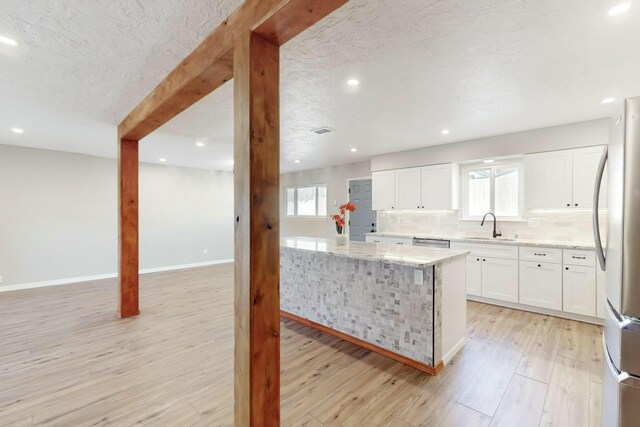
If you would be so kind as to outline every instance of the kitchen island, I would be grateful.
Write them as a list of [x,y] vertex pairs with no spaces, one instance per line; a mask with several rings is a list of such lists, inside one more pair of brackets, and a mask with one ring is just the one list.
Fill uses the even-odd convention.
[[466,251],[414,247],[358,242],[337,245],[333,239],[301,237],[281,238],[281,277],[280,281],[281,315],[332,334],[434,375],[439,371],[464,344],[466,331]]

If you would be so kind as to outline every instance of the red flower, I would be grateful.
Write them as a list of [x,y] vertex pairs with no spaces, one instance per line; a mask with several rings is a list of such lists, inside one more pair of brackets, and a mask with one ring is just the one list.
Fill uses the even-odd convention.
[[347,203],[342,205],[341,204],[340,209],[343,214],[345,210],[351,212],[355,211],[357,208],[357,207],[354,203],[350,202]]
[[340,206],[339,209],[340,214],[333,215],[330,217],[336,224],[337,230],[340,235],[342,232],[342,228],[346,223],[345,219],[345,215],[346,211],[352,212],[356,210],[356,205],[350,202]]

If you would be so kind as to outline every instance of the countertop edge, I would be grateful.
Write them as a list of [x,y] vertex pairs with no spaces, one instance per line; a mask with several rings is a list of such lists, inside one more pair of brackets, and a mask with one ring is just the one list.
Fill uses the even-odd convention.
[[469,251],[461,250],[449,250],[455,253],[445,257],[439,258],[435,260],[427,262],[409,262],[398,259],[389,259],[377,257],[371,257],[359,255],[346,254],[330,251],[319,251],[312,249],[300,248],[296,248],[285,246],[281,246],[280,249],[299,251],[313,252],[330,256],[362,260],[365,261],[378,262],[399,265],[416,268],[426,268],[453,260],[457,258],[464,257],[469,253]]
[[585,250],[595,250],[595,244],[592,245],[578,242],[574,243],[566,242],[546,242],[544,241],[538,242],[527,240],[517,240],[483,239],[463,237],[448,237],[407,233],[381,232],[379,233],[365,233],[365,236],[372,236],[404,238],[419,238],[441,240],[447,240],[451,242],[471,243],[482,244],[496,244],[514,246],[544,247],[564,249]]

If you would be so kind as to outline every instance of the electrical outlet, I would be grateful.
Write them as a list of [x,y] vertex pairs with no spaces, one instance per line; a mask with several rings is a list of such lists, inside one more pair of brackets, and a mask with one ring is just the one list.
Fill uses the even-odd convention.
[[203,251],[203,252],[206,256],[208,253],[208,249],[205,248]]
[[420,285],[423,283],[424,277],[423,270],[415,269],[414,270],[414,282],[416,285]]

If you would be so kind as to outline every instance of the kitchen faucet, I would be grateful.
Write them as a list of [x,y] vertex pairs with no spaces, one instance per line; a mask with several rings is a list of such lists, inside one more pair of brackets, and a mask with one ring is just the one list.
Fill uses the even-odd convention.
[[493,217],[493,238],[496,238],[503,235],[501,234],[503,233],[496,231],[496,216],[491,212],[489,212],[484,215],[484,216],[481,223],[481,226],[484,226],[484,223],[487,216],[490,215]]

